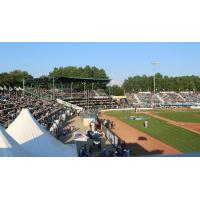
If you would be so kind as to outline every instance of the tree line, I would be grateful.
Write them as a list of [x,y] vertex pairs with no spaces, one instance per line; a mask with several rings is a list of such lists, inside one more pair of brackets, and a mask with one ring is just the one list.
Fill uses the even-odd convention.
[[11,86],[11,87],[15,86],[19,87],[17,86],[22,86],[23,79],[24,80],[25,80],[33,78],[33,76],[28,73],[29,72],[19,70],[16,70],[12,71],[8,73],[6,72],[0,73],[0,86]]
[[[156,90],[159,91],[200,91],[200,77],[198,76],[178,76],[174,77],[164,76],[162,74],[158,73],[155,75],[156,83]],[[122,88],[126,90],[126,92],[139,91],[153,91],[154,85],[154,77],[152,76],[148,76],[144,75],[142,76],[138,76],[130,77],[123,82]]]
[[[109,79],[109,78],[104,69],[100,69],[94,66],[88,66],[88,65],[84,67],[69,66],[65,67],[54,68],[52,72],[51,71],[48,75],[42,76],[40,77],[42,78],[46,77],[49,78],[63,76],[67,77],[71,77],[90,78],[96,78]],[[32,75],[25,71],[17,70],[12,71],[7,73],[7,72],[0,73],[0,85],[2,86],[6,85],[7,86],[21,86],[23,81],[23,80],[32,79],[33,77]]]
[[104,69],[100,69],[94,66],[92,66],[86,65],[85,67],[81,67],[71,66],[55,68],[54,69],[53,71],[49,73],[49,77],[55,77],[64,76],[71,77],[88,78],[98,78],[107,79],[109,78]]
[[[191,91],[195,90],[196,91],[200,91],[200,76],[178,76],[174,77],[164,76],[158,72],[155,77],[156,77],[156,90],[159,91],[187,91],[187,90]],[[92,78],[96,78],[109,79],[109,77],[106,73],[104,69],[95,67],[96,66],[90,66],[88,65],[84,67],[69,66],[63,67],[57,67],[52,70],[49,74],[45,76],[40,76],[49,78],[63,76],[69,77]],[[143,75],[141,76],[137,76],[129,77],[123,81],[122,86],[115,85],[111,86],[107,86],[106,91],[107,94],[119,95],[123,95],[124,91],[129,92],[136,91],[134,92],[143,91],[153,91],[153,86],[154,88],[153,82],[154,76],[149,76]],[[15,71],[0,73],[0,86],[22,86],[23,80],[31,79],[34,77],[26,71],[17,70],[13,70]]]

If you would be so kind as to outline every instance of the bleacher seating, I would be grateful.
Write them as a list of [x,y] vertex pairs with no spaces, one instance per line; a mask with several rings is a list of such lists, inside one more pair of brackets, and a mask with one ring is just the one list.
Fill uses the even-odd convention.
[[[63,91],[59,89],[55,89],[55,94],[54,92],[55,98],[56,99],[60,99],[72,104],[82,107],[84,109],[89,109],[87,108],[94,110],[103,109],[116,108],[118,107],[117,100],[116,100],[109,96],[107,96],[103,90],[103,89],[92,90],[88,92],[86,91],[79,91],[74,89],[72,94],[70,91],[70,89],[64,89]],[[53,95],[53,91],[52,90],[44,89],[45,88],[37,89],[29,88],[25,90],[34,95],[38,97],[47,97],[49,100],[52,99]]]
[[13,92],[5,93],[0,92],[0,123],[7,127],[9,123],[10,123],[17,117],[20,112],[22,108],[28,108],[36,119],[42,123],[47,123],[49,117],[51,117],[62,113],[63,111],[63,106],[59,105],[59,104],[52,101],[47,101],[41,100],[35,97],[27,96],[26,94],[24,97],[21,91],[11,91]]
[[126,95],[129,102],[132,106],[146,107],[150,107],[162,105],[164,104],[169,105],[186,105],[186,104],[190,105],[200,104],[200,93],[196,92],[183,92],[177,93],[172,91],[170,92],[160,92],[155,94],[151,92],[145,92],[131,93],[127,93]]
[[187,103],[200,103],[200,93],[194,92],[182,92],[180,93],[182,97],[186,100]]
[[135,93],[126,93],[126,96],[128,101],[130,105],[134,105],[133,106],[138,104],[139,103],[140,103],[138,99],[139,98],[137,98]]
[[185,99],[183,98],[181,98],[181,96],[175,92],[162,92],[159,94],[162,99],[164,100],[165,104],[175,104],[186,103]]
[[128,100],[128,101],[132,103],[132,105],[137,105],[139,104],[140,106],[149,107],[153,107],[151,106],[159,104],[161,103],[157,96],[150,92],[140,92],[138,93],[129,93],[126,95]]
[[65,99],[65,101],[83,108],[84,109],[88,109],[88,108],[93,110],[94,109],[96,110],[101,109],[105,109],[116,108],[118,107],[117,100],[115,100],[111,97],[106,97],[106,96],[104,97],[96,97],[90,98],[92,97],[86,98],[73,98]]

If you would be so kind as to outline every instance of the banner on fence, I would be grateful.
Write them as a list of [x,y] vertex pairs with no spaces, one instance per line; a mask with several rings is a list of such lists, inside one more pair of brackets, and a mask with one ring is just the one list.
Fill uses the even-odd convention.
[[115,134],[108,129],[109,128],[104,127],[104,130],[103,128],[106,137],[109,141],[110,143],[116,147],[118,146],[119,139],[118,138]]

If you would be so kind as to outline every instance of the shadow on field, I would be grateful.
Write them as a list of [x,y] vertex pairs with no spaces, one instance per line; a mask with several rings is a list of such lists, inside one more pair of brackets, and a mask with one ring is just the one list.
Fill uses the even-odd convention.
[[131,143],[127,144],[127,146],[131,151],[133,154],[133,156],[148,156],[159,155],[163,153],[163,150],[159,150],[159,149],[151,151],[146,150],[146,149],[137,143]]
[[141,136],[137,138],[139,139],[137,140],[143,141],[147,141],[147,138],[142,136]]

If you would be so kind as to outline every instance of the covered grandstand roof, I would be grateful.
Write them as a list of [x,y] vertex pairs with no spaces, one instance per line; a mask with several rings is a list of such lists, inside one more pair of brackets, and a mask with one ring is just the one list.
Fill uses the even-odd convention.
[[[111,80],[111,79],[95,78],[90,78],[74,77],[69,77],[62,76],[58,77],[54,77],[55,82],[62,83],[80,82],[89,83],[93,83],[108,84]],[[27,83],[37,83],[48,82],[52,82],[53,80],[53,78],[45,77],[40,77],[42,78],[37,78],[26,80]]]
[[105,83],[109,83],[110,81],[110,79],[94,78],[87,78],[71,77],[66,77],[62,76],[64,77],[55,77],[56,82],[57,81],[64,82],[90,82],[90,83],[94,82]]

